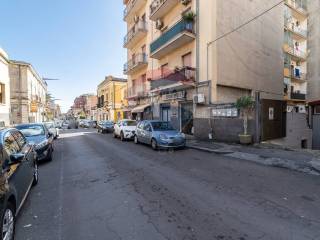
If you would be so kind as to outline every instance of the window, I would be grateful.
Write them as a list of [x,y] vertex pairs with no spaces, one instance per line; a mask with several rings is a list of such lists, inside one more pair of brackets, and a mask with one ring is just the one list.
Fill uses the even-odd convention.
[[192,56],[191,52],[189,53],[188,53],[182,56],[182,61],[183,67],[192,67]]
[[320,105],[318,105],[314,107],[314,114],[320,114]]
[[151,125],[148,123],[146,123],[143,128],[145,131],[151,131],[152,129],[151,130]]
[[163,78],[167,76],[168,72],[168,63],[164,64],[161,66],[161,77]]
[[13,136],[10,132],[7,132],[4,137],[4,149],[9,157],[11,155],[17,153],[20,151],[20,148],[18,144]]
[[0,83],[0,104],[5,104],[5,84]]

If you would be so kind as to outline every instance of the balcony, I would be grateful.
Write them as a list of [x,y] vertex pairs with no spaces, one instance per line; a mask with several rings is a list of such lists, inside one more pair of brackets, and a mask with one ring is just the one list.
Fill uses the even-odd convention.
[[139,85],[134,87],[128,88],[127,95],[127,99],[136,99],[146,97],[148,96],[147,88],[146,85],[140,82],[140,84]]
[[151,43],[150,48],[150,57],[157,59],[161,59],[163,57],[176,49],[181,47],[191,42],[195,39],[194,27],[194,23],[192,22],[187,22],[183,20],[181,20],[165,32],[157,39],[155,41]]
[[132,74],[137,71],[142,69],[142,68],[146,67],[148,63],[147,59],[147,55],[145,53],[141,53],[141,54],[136,55],[129,61],[124,65],[124,69],[123,71],[125,75]]
[[140,20],[131,28],[127,34],[124,39],[124,47],[127,48],[131,48],[144,37],[147,35],[147,23],[144,21]]
[[293,39],[300,42],[303,41],[307,40],[307,30],[293,24],[289,20],[285,20],[285,30],[290,31],[292,34],[293,32],[292,37]]
[[195,82],[196,73],[196,69],[192,67],[181,67],[183,68],[172,70],[173,71],[168,70],[162,71],[162,74],[158,76],[154,76],[152,79],[151,84],[151,89],[156,89],[160,87],[161,87],[178,83],[189,83],[191,84]]
[[304,51],[288,45],[289,44],[284,44],[284,52],[285,52],[290,55],[292,60],[297,61],[306,61],[307,57],[307,53]]
[[291,78],[291,80],[299,82],[305,82],[307,79],[307,74],[305,73],[298,73],[298,74],[292,71],[290,76]]
[[285,0],[285,4],[297,14],[301,16],[302,17],[306,17],[308,16],[307,7],[307,1],[305,0]]
[[126,7],[124,10],[124,21],[129,21],[133,20],[134,16],[135,13],[145,5],[147,0],[129,0]]
[[179,3],[179,0],[153,0],[151,4],[150,5],[150,19],[154,21],[162,17],[169,12],[169,10],[177,4]]
[[305,101],[306,99],[306,94],[301,93],[297,92],[292,92],[291,95],[291,100]]

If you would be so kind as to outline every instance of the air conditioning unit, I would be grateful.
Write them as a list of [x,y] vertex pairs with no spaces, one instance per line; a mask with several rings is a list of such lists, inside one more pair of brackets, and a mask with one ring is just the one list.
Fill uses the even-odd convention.
[[159,18],[156,22],[156,28],[157,30],[161,30],[162,29],[164,25],[162,20],[160,19]]
[[306,106],[300,105],[298,110],[300,114],[301,113],[306,113]]
[[190,0],[181,0],[181,3],[186,6],[187,5],[192,1]]
[[204,104],[205,102],[205,98],[204,94],[196,94],[198,95],[194,95],[193,98],[193,102],[196,104]]

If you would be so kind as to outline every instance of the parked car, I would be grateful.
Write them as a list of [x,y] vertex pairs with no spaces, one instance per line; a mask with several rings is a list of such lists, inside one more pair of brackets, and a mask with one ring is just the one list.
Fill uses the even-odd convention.
[[46,127],[43,123],[35,123],[31,124],[27,124],[17,125],[16,128],[21,131],[28,141],[35,144],[35,148],[37,155],[37,160],[40,161],[44,160],[51,161],[53,157],[53,150],[54,152],[53,143],[53,135]]
[[97,128],[98,123],[96,122],[98,121],[93,120],[91,121],[91,125],[93,128]]
[[133,139],[135,132],[137,124],[137,122],[133,120],[120,120],[122,121],[118,121],[114,126],[114,138],[120,137],[121,141],[123,141],[127,139]]
[[68,120],[68,127],[66,128],[71,129],[78,129],[79,125],[79,122],[77,120],[73,119],[72,120]]
[[138,124],[134,137],[134,141],[136,144],[143,143],[151,145],[154,150],[161,148],[184,148],[186,144],[186,139],[184,134],[174,129],[169,122],[159,121],[143,121]]
[[59,136],[59,129],[55,126],[54,122],[46,122],[44,123],[47,128],[49,131],[49,132],[53,134],[54,139],[57,139]]
[[97,130],[99,134],[99,132],[104,133],[112,133],[114,130],[114,123],[111,121],[102,121],[97,124]]
[[32,186],[36,185],[38,182],[38,168],[34,146],[28,142],[21,132],[16,129],[2,129],[0,132],[0,161],[1,165],[0,178],[0,223],[0,240],[13,240],[14,237],[16,218]]

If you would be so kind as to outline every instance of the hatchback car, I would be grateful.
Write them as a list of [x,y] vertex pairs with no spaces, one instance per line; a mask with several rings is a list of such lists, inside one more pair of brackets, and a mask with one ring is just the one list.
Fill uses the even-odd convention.
[[56,126],[54,122],[46,122],[44,123],[47,128],[49,131],[49,132],[53,134],[54,139],[57,139],[59,136],[59,130]]
[[38,182],[38,167],[36,159],[36,154],[34,149],[34,145],[30,144],[20,131],[16,129],[2,129],[0,132],[0,162],[2,169],[0,173],[0,230],[0,240],[13,240],[14,238],[15,226],[16,218],[30,190],[32,185],[36,185]]
[[35,123],[33,124],[27,124],[17,125],[16,128],[21,131],[28,141],[35,144],[35,149],[37,153],[37,160],[40,161],[44,160],[51,161],[53,157],[53,150],[54,152],[53,143],[53,134],[48,130],[44,124],[40,123]]
[[134,138],[134,142],[137,144],[141,142],[141,143],[150,144],[154,150],[161,148],[184,148],[186,144],[186,139],[184,134],[174,129],[169,122],[159,121],[143,121],[138,124]]
[[104,133],[112,133],[114,130],[114,123],[111,121],[102,121],[97,124],[97,130],[99,134],[99,132]]
[[120,137],[120,140],[123,141],[129,139],[133,139],[133,137],[134,137],[137,124],[137,122],[133,120],[122,120],[118,122],[114,126],[114,133],[113,133],[115,138]]

